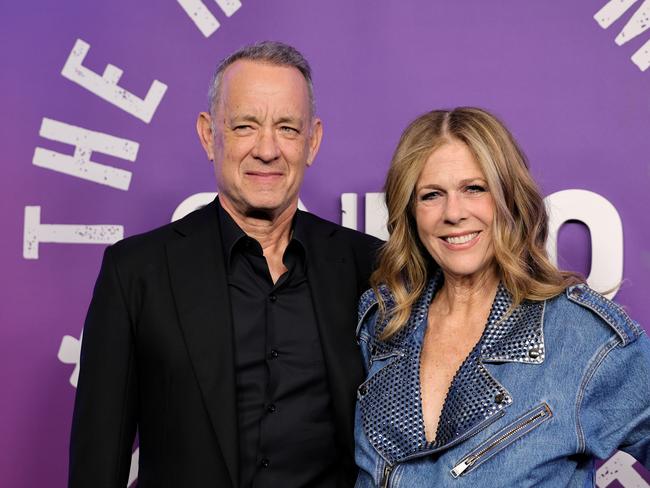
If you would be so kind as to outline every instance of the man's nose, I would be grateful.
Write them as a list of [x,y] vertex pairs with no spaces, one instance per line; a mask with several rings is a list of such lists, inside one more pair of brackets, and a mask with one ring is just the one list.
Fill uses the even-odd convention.
[[259,132],[252,152],[252,156],[265,163],[269,163],[275,160],[280,156],[280,152],[276,135],[274,130],[270,128],[262,128]]
[[444,218],[447,223],[456,224],[463,220],[467,217],[467,211],[462,196],[456,192],[451,192],[447,195],[444,210]]

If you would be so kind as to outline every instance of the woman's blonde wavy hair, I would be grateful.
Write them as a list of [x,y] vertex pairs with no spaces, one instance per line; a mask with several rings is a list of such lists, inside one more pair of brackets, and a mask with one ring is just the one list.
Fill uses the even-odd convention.
[[[545,247],[548,230],[548,218],[542,197],[529,171],[525,156],[510,133],[498,119],[484,110],[471,107],[460,107],[450,111],[440,110],[431,111],[417,118],[404,131],[393,156],[384,189],[388,214],[387,226],[390,236],[380,251],[378,268],[371,277],[371,284],[380,300],[381,314],[389,313],[388,322],[382,333],[382,339],[389,339],[407,323],[413,305],[425,288],[427,280],[437,267],[419,239],[414,218],[415,192],[416,183],[427,160],[434,151],[454,139],[462,142],[468,147],[483,172],[495,204],[495,215],[493,223],[493,245],[499,278],[513,298],[512,310],[524,300],[541,301],[552,297],[564,291],[567,286],[585,281],[578,274],[558,270],[549,260]],[[388,285],[395,302],[394,307],[388,312],[378,290],[380,284]]]

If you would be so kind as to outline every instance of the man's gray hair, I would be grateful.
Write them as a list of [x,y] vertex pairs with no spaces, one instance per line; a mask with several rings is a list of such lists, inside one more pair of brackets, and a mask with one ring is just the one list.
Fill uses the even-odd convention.
[[238,60],[246,60],[257,61],[274,65],[293,67],[299,70],[307,83],[310,106],[313,116],[315,113],[315,103],[313,91],[313,86],[310,66],[306,59],[298,50],[291,46],[277,41],[263,41],[257,43],[245,46],[236,51],[228,56],[220,62],[212,78],[208,94],[209,108],[209,113],[214,116],[214,112],[220,95],[220,88],[223,74],[228,67]]

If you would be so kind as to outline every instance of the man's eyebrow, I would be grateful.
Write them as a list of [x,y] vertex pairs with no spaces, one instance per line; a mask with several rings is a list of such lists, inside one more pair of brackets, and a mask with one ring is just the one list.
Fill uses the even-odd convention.
[[[231,124],[241,122],[253,122],[257,124],[262,124],[261,120],[255,115],[251,114],[233,114],[228,120]],[[303,122],[301,118],[287,115],[288,116],[281,116],[274,120],[274,125],[287,123],[292,124],[299,126],[303,126]]]
[[281,124],[286,123],[295,124],[299,126],[302,126],[302,120],[300,117],[286,116],[282,116],[280,117],[273,122],[276,124]]

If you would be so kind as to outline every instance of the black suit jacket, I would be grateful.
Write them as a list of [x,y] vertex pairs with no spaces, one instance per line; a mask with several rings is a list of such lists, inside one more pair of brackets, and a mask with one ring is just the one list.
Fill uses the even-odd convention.
[[[125,487],[136,428],[140,444],[139,487],[235,487],[239,485],[238,442],[232,318],[215,201],[175,223],[117,243],[106,250],[84,328],[80,373],[74,411],[70,451],[69,486],[76,488]],[[303,213],[307,242],[307,274],[314,304],[331,394],[334,419],[346,482],[354,484],[353,434],[355,391],[364,376],[355,338],[357,299],[367,285],[379,240]]]

